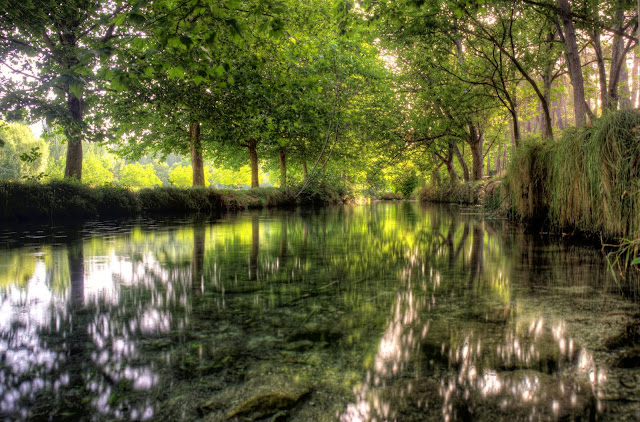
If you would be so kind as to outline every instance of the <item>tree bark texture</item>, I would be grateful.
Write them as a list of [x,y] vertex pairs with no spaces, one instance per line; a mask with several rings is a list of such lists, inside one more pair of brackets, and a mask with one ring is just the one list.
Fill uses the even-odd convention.
[[74,93],[67,93],[67,109],[70,113],[72,122],[66,129],[67,145],[67,150],[65,171],[64,178],[72,178],[77,180],[81,180],[82,174],[83,149],[82,144],[83,109],[84,105],[82,98],[78,98]]
[[616,11],[615,18],[616,23],[614,29],[616,32],[613,39],[611,60],[609,78],[608,92],[609,102],[609,108],[613,110],[617,109],[619,98],[619,86],[622,68],[625,64],[624,49],[624,41],[622,36],[620,35],[623,31],[624,11],[620,9],[621,10]]
[[254,139],[247,140],[247,145],[249,153],[251,168],[251,188],[255,188],[259,187],[259,176],[258,159],[257,150],[258,140]]
[[457,144],[453,143],[453,150],[455,155],[459,162],[463,172],[463,177],[465,181],[466,182],[470,180],[470,175],[468,166],[465,160],[463,155],[460,150]]
[[284,148],[280,148],[279,151],[280,176],[280,187],[282,188],[286,188],[286,152]]
[[470,147],[472,154],[472,180],[481,180],[483,175],[483,166],[484,168],[483,159],[483,133],[473,124],[469,124],[469,137],[467,141]]
[[193,177],[192,186],[205,186],[204,165],[203,160],[201,138],[200,123],[191,121],[189,127],[189,137]]
[[557,0],[561,17],[562,25],[564,32],[565,54],[571,82],[573,89],[575,116],[575,122],[576,126],[581,126],[585,124],[587,115],[584,87],[584,82],[577,43],[577,39],[572,19],[572,13],[568,0]]

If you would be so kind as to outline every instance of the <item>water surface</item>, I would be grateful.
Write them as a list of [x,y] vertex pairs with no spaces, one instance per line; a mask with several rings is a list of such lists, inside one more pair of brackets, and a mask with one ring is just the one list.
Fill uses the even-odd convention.
[[5,228],[0,231],[0,417],[7,420],[177,420],[372,421],[640,419],[640,372],[621,363],[634,347],[615,340],[638,314],[638,303],[620,291],[599,251],[525,233],[504,221],[485,219],[474,210],[398,203],[340,207],[313,211],[272,211],[248,212],[215,219],[151,220],[92,222],[73,230],[62,228]]

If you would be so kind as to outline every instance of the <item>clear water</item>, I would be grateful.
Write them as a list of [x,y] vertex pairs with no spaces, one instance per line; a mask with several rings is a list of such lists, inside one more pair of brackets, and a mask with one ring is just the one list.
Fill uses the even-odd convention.
[[599,251],[526,234],[503,221],[486,219],[473,210],[402,203],[352,206],[311,211],[272,211],[248,212],[210,220],[94,222],[76,229],[4,227],[0,232],[0,420],[250,420],[295,421],[584,420],[640,420],[640,371],[618,364],[634,346],[610,344],[639,313],[638,302],[621,292]]

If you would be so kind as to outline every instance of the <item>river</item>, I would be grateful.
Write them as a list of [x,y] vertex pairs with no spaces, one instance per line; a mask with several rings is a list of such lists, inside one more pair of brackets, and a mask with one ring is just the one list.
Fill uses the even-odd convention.
[[75,227],[13,227],[5,224],[0,231],[0,418],[7,420],[203,420],[327,421],[582,420],[640,420],[640,375],[637,344],[639,307],[635,289],[612,275],[600,251],[539,234],[530,234],[504,220],[485,218],[477,209],[404,203],[379,203],[312,210],[261,210],[210,218],[154,219],[91,222]]

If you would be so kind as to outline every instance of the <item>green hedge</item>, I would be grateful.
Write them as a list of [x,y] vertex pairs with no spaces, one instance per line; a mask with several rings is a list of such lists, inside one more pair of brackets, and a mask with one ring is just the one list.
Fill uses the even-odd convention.
[[[292,206],[298,204],[293,196],[276,188],[265,188],[237,191],[202,188],[151,188],[135,191],[120,187],[92,187],[69,181],[56,181],[49,183],[0,181],[0,220],[37,220],[107,218],[139,215],[143,213],[206,213],[253,208]],[[319,200],[313,203],[321,204]]]

